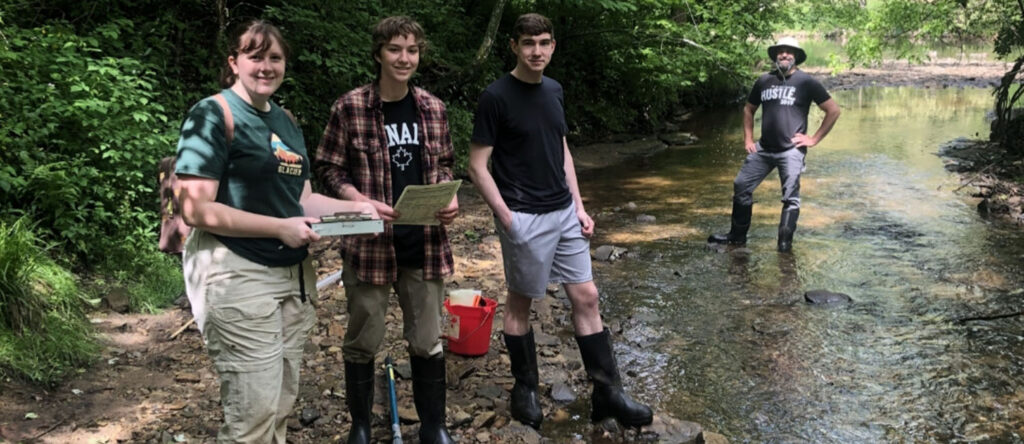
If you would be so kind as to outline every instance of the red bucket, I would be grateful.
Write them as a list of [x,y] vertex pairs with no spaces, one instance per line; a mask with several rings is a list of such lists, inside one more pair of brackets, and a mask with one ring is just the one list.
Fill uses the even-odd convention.
[[481,356],[488,352],[493,320],[497,305],[496,301],[486,297],[480,299],[482,306],[473,306],[453,305],[446,299],[444,305],[449,314],[448,339],[449,350],[453,353],[466,356]]

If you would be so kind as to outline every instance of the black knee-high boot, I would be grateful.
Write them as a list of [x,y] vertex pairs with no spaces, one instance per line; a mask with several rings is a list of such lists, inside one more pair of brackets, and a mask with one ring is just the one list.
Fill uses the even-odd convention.
[[638,427],[651,424],[653,419],[652,412],[650,408],[633,400],[624,392],[610,340],[610,332],[606,327],[602,332],[585,336],[577,336],[576,340],[579,346],[585,369],[593,384],[591,421],[598,422],[608,417],[613,417],[622,425],[628,427]]
[[363,364],[345,361],[346,400],[352,422],[347,440],[347,444],[371,443],[371,413],[373,401],[374,367],[373,361]]
[[525,335],[519,336],[504,334],[505,343],[508,350],[511,363],[511,371],[515,379],[515,384],[511,393],[511,403],[510,408],[512,417],[522,423],[539,430],[543,418],[543,414],[537,394],[539,378],[536,356],[536,347],[532,330]]
[[783,209],[781,217],[778,232],[778,252],[787,252],[791,251],[793,238],[797,226],[797,222],[799,215],[799,208],[793,209]]
[[453,442],[446,427],[446,384],[445,361],[443,354],[439,353],[429,358],[413,356],[410,358],[412,371],[414,402],[420,421],[419,439],[422,444],[433,444],[437,443],[446,444]]
[[746,244],[747,234],[751,224],[752,214],[752,205],[742,205],[734,201],[731,218],[731,228],[728,234],[713,234],[708,239],[709,243],[740,245]]

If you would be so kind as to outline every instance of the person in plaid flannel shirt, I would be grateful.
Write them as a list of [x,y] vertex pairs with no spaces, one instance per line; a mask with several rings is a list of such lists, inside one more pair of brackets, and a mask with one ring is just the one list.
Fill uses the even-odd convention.
[[[421,422],[419,436],[422,443],[451,443],[445,423],[445,362],[442,351],[441,320],[445,277],[453,273],[453,259],[445,228],[458,214],[458,202],[456,198],[437,214],[438,226],[397,225],[385,224],[385,231],[378,237],[347,237],[342,240],[343,280],[347,297],[348,323],[342,350],[345,364],[346,398],[352,421],[348,442],[371,442],[370,422],[373,393],[374,358],[386,332],[385,315],[391,290],[395,289],[404,317],[404,337],[407,341],[412,369],[415,406]],[[406,186],[451,181],[454,158],[445,105],[432,94],[409,83],[427,43],[421,26],[408,17],[389,17],[378,22],[372,33],[372,56],[378,67],[377,81],[346,92],[333,105],[330,119],[317,151],[314,169],[328,192],[348,200],[370,202],[385,221],[393,221],[400,216],[392,207]]]

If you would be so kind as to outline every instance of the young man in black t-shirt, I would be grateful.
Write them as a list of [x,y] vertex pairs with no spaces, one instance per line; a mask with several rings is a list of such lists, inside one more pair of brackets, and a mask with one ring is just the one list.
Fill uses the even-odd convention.
[[[790,252],[799,212],[800,200],[799,196],[800,176],[803,170],[807,148],[815,146],[829,133],[840,114],[840,108],[818,81],[797,68],[807,57],[794,38],[786,37],[767,49],[777,70],[763,75],[755,82],[744,108],[744,133],[745,149],[749,153],[735,180],[730,233],[710,235],[707,242],[740,245],[745,244],[751,221],[754,190],[772,170],[777,167],[782,185],[782,213],[778,231],[778,252]],[[813,137],[806,134],[809,109],[812,102],[818,105],[825,113],[824,119]],[[753,136],[754,114],[760,105],[765,106],[762,114],[761,139],[755,143]]]
[[598,305],[598,292],[592,278],[589,247],[589,240],[594,230],[594,222],[584,209],[577,183],[572,158],[565,139],[568,129],[564,118],[562,85],[542,74],[555,48],[552,23],[539,14],[527,14],[518,18],[513,29],[511,47],[517,58],[516,69],[492,83],[480,96],[471,141],[469,174],[493,212],[501,244],[508,292],[504,321],[504,337],[509,353],[515,384],[511,394],[511,413],[514,419],[538,429],[544,416],[537,396],[538,374],[534,337],[529,321],[532,300],[545,296],[548,283],[562,283],[572,305],[572,318],[585,368],[593,384],[591,419],[595,422],[611,416],[627,427],[638,427],[652,423],[652,411],[646,406],[635,402],[624,392],[612,350],[609,331],[603,326]]

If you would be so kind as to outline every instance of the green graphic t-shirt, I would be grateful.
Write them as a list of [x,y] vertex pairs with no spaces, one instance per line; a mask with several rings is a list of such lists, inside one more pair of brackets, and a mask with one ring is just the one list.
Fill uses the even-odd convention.
[[[191,109],[182,127],[177,153],[176,173],[220,180],[216,202],[249,212],[280,218],[302,216],[303,210],[299,202],[305,181],[309,178],[310,166],[301,131],[280,107],[271,102],[271,111],[265,112],[253,108],[228,88],[221,92],[228,101],[234,122],[233,139],[229,146],[225,139],[224,115],[217,102],[212,97],[200,101]],[[249,260],[267,266],[286,266],[300,263],[308,255],[307,248],[290,248],[275,238],[241,238],[217,235],[216,237],[232,251]]]

